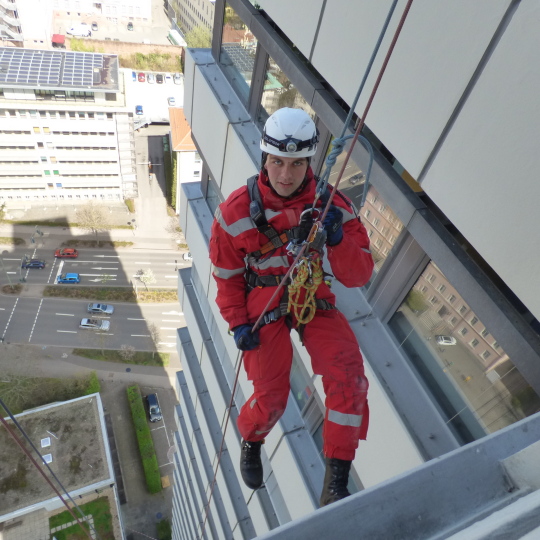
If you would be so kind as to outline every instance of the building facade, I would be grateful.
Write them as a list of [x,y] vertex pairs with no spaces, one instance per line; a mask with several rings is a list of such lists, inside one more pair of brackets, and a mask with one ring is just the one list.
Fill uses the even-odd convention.
[[[369,234],[376,267],[370,282],[362,289],[347,289],[333,282],[339,309],[347,316],[364,354],[370,386],[370,431],[353,464],[351,490],[360,492],[523,421],[540,410],[540,294],[534,284],[539,259],[533,227],[538,189],[532,160],[538,113],[534,104],[540,75],[533,58],[540,12],[528,3],[503,0],[480,5],[463,2],[447,7],[420,0],[412,5],[373,100],[362,133],[373,150],[372,166],[366,143],[356,144],[338,187],[355,202]],[[366,106],[407,2],[391,3],[298,2],[233,0],[216,2],[212,49],[187,50],[185,73],[185,112],[203,166],[201,182],[182,185],[180,219],[193,259],[193,268],[180,271],[179,296],[189,329],[179,330],[179,349],[184,369],[178,376],[179,395],[174,514],[174,538],[252,538],[284,524],[306,518],[317,508],[324,468],[321,454],[324,393],[320,379],[312,374],[309,358],[295,334],[291,337],[295,348],[288,409],[263,446],[265,487],[251,493],[239,478],[240,437],[234,420],[252,388],[241,368],[236,386],[235,374],[241,358],[215,303],[216,290],[208,255],[211,222],[218,204],[259,170],[261,129],[270,114],[283,106],[301,107],[314,117],[320,132],[320,144],[311,165],[319,175],[334,138],[339,136],[387,17],[391,20],[346,133],[352,133]],[[329,179],[335,185],[344,157],[342,153]]]
[[172,0],[168,5],[168,13],[174,23],[180,28],[184,35],[197,27],[201,27],[212,33],[216,0]]
[[132,113],[127,111],[126,106],[124,81],[118,68],[118,58],[112,55],[4,48],[0,50],[0,63],[7,67],[0,75],[0,202],[15,203],[38,201],[76,202],[80,200],[120,200],[137,196],[136,167]]
[[38,48],[50,48],[51,44],[52,31],[52,0],[44,0],[36,3],[29,0],[2,0],[0,4],[0,46],[8,46]]
[[116,21],[152,21],[152,0],[106,0],[102,2],[96,2],[92,0],[52,0],[54,10],[59,15],[64,16],[68,15],[73,17],[75,22],[76,17],[87,15],[104,16],[107,20]]

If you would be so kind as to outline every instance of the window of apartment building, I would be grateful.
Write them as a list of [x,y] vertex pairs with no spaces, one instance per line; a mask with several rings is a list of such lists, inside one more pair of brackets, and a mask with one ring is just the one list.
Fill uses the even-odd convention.
[[[462,443],[470,442],[511,424],[537,411],[540,407],[540,398],[525,380],[502,348],[496,349],[486,341],[482,343],[485,352],[478,356],[472,349],[481,343],[479,339],[466,337],[473,328],[468,321],[461,319],[459,332],[453,334],[452,321],[456,322],[456,318],[448,315],[454,311],[448,301],[442,298],[442,304],[430,305],[428,293],[421,292],[421,285],[427,276],[436,272],[439,280],[448,286],[452,286],[438,268],[430,262],[403,302],[389,321],[389,325],[410,364],[424,382],[450,428]],[[461,304],[466,312],[470,309]]]
[[38,142],[37,145],[38,148],[44,148],[44,143],[42,142]]
[[30,110],[29,113],[30,113],[30,117],[32,118],[36,118],[37,116],[37,111],[33,110]]
[[262,95],[261,102],[256,120],[262,129],[269,116],[279,109],[285,107],[300,108],[307,112],[313,118],[315,118],[315,113],[300,93],[291,82],[275,61],[270,56],[267,63],[266,74]]
[[40,157],[41,161],[42,162],[47,162],[47,158],[46,156],[42,156]]
[[254,68],[254,63],[257,46],[257,40],[231,6],[227,3],[225,6],[225,11],[224,22],[222,30],[221,47],[219,61],[227,78],[232,85],[244,104],[247,104]]
[[49,135],[51,132],[49,127],[43,127],[43,133]]
[[33,132],[38,134],[42,132],[41,131],[40,127],[34,126],[33,128]]
[[94,119],[95,117],[95,113],[91,112],[86,113],[88,114],[88,118],[90,119]]

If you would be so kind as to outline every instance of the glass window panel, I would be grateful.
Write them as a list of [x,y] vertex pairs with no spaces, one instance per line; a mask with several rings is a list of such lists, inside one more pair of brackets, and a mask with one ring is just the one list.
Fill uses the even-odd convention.
[[[479,318],[467,305],[437,266],[430,262],[390,321],[389,326],[402,346],[404,352],[431,394],[447,423],[461,442],[466,443],[503,428],[540,410],[540,398],[522,376],[504,351],[482,324],[471,325],[471,319],[479,323]],[[442,284],[460,301],[453,305],[448,300],[448,294],[442,295],[437,288]],[[439,299],[436,303],[429,302],[432,297]]]
[[208,182],[206,198],[207,203],[213,214],[214,214],[217,208],[221,201],[219,197],[218,190],[214,184],[214,182],[208,176]]
[[247,103],[253,74],[255,57],[257,46],[257,41],[255,37],[230,5],[226,4],[225,9],[224,23],[222,31],[222,39],[220,56],[219,60],[228,79],[245,104]]
[[269,57],[267,67],[265,80],[261,103],[257,118],[258,123],[262,127],[270,115],[277,110],[284,107],[296,108],[300,108],[306,111],[314,120],[315,116],[314,111],[300,93],[294,86],[275,61]]

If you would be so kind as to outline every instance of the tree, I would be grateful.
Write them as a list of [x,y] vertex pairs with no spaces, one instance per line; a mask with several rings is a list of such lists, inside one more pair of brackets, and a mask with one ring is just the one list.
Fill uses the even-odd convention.
[[97,206],[91,201],[78,209],[77,218],[79,226],[97,236],[99,232],[109,230],[111,227],[101,207]]
[[132,360],[136,352],[134,347],[130,345],[123,344],[121,347],[119,354],[125,361],[129,361]]
[[139,269],[136,274],[136,276],[145,286],[147,291],[148,289],[148,284],[156,283],[156,279],[154,274],[152,270],[150,269],[142,270],[144,269]]
[[2,223],[4,221],[6,212],[6,203],[2,203],[0,206],[0,223]]
[[160,335],[160,331],[158,327],[153,323],[149,323],[148,326],[148,331],[151,338],[154,346],[152,352],[152,358],[154,358],[155,352],[158,348],[158,345],[161,338]]
[[196,26],[185,35],[185,39],[186,43],[189,48],[211,48],[212,36],[209,30],[202,26]]
[[175,241],[179,248],[184,247],[188,247],[185,241],[185,237],[180,226],[179,226],[177,217],[170,217],[165,228],[166,232],[170,234]]

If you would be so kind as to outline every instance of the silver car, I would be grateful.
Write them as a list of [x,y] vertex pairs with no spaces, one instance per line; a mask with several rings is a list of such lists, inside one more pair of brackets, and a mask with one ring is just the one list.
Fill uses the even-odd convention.
[[94,330],[101,331],[108,331],[110,328],[110,321],[105,319],[97,319],[83,318],[80,323],[79,328],[84,329]]
[[114,306],[106,304],[96,303],[89,303],[87,307],[87,309],[88,313],[103,314],[112,314],[114,311]]

